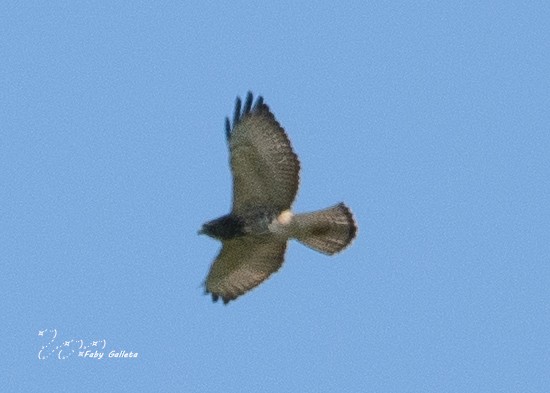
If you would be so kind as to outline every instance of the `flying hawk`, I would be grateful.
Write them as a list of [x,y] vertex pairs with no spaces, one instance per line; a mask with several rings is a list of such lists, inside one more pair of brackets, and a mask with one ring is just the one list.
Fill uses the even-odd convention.
[[233,205],[231,213],[204,224],[198,234],[205,234],[222,242],[221,251],[213,263],[204,284],[206,294],[210,293],[214,302],[221,298],[225,304],[260,284],[281,267],[288,240],[293,238],[316,251],[331,255],[343,250],[354,239],[357,229],[352,213],[344,204],[340,203],[326,209],[308,213],[294,214],[290,210],[298,189],[300,163],[285,132],[260,96],[253,105],[253,95],[249,91],[243,106],[241,100],[237,96],[232,125],[226,117],[225,130],[230,152],[230,162],[233,178]]

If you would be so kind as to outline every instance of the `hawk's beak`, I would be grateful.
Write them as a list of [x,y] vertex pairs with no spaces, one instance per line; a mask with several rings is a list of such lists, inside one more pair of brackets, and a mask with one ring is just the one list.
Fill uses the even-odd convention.
[[198,230],[197,234],[200,235],[205,234],[204,229],[205,228],[200,228],[202,229]]

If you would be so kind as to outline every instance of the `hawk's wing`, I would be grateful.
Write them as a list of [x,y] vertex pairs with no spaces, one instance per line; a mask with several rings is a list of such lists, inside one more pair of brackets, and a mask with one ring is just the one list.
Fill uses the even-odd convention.
[[239,296],[258,285],[279,269],[283,262],[286,245],[286,241],[281,241],[271,237],[260,237],[246,236],[224,241],[222,249],[212,265],[205,282],[206,293],[211,293],[214,301],[221,297],[225,303],[235,299]]
[[255,207],[271,207],[281,211],[289,209],[296,195],[298,189],[300,164],[283,129],[263,101],[262,96],[258,98],[252,107],[252,93],[249,92],[241,112],[241,100],[237,98],[232,128],[230,122],[226,118],[226,132],[231,155],[230,159],[233,178],[233,213],[239,213]]

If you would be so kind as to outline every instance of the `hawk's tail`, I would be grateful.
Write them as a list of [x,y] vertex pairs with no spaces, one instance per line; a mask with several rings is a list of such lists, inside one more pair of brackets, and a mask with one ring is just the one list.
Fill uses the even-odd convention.
[[298,241],[315,250],[330,255],[335,254],[348,246],[355,237],[357,231],[357,227],[351,212],[342,202],[326,209],[304,214],[298,214],[293,217],[293,222],[296,226],[296,237]]

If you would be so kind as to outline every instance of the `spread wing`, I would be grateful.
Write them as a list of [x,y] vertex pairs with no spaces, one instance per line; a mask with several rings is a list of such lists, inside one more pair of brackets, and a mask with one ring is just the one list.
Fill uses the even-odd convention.
[[211,293],[215,302],[220,296],[225,303],[235,299],[249,290],[257,286],[279,269],[283,262],[286,248],[286,241],[281,241],[271,237],[260,237],[246,236],[224,241],[219,254],[213,263],[205,282],[206,293]]
[[226,132],[231,156],[230,160],[233,177],[233,207],[232,212],[236,214],[258,206],[272,207],[281,211],[289,209],[296,195],[299,182],[299,161],[284,130],[279,124],[260,96],[252,107],[253,94],[249,92],[242,110],[240,98],[237,98],[232,128],[228,118],[226,118]]

